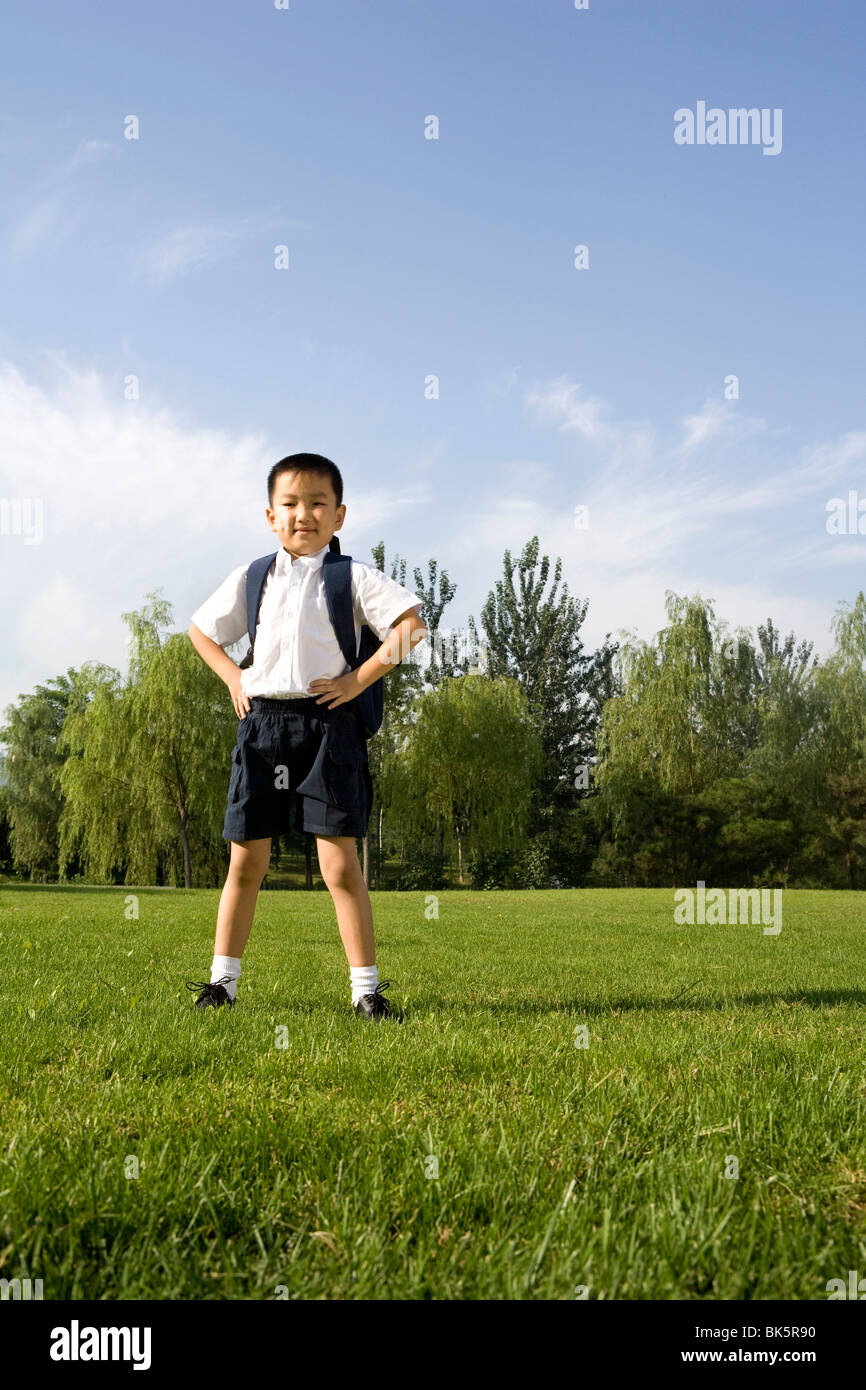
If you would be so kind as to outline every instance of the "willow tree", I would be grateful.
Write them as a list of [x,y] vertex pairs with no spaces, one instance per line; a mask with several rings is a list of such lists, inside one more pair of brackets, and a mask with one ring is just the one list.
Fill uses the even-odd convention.
[[482,675],[470,674],[441,682],[438,688],[423,695],[416,706],[416,719],[404,747],[402,776],[393,783],[393,798],[403,825],[410,833],[424,837],[441,825],[456,847],[459,883],[464,883],[463,864],[468,849],[482,855],[498,849],[519,849],[525,835],[533,788],[541,767],[541,744],[524,694],[514,679],[492,680]]
[[59,778],[64,756],[57,743],[69,711],[83,707],[89,692],[101,679],[107,668],[88,663],[79,671],[70,668],[66,673],[37,686],[6,711],[7,726],[0,730],[0,741],[6,744],[4,801],[10,828],[10,850],[15,869],[43,879],[57,871],[59,827],[63,801]]
[[669,592],[665,598],[669,624],[652,643],[626,639],[618,655],[622,693],[605,703],[599,740],[600,762],[598,778],[601,787],[624,778],[633,781],[649,780],[669,796],[693,795],[718,777],[735,773],[748,743],[756,738],[747,715],[754,683],[755,657],[747,631],[731,635],[724,624],[716,623],[711,605],[700,597],[682,598]]
[[217,838],[224,811],[231,747],[238,722],[223,684],[197,655],[185,634],[164,634],[171,620],[171,606],[154,593],[143,610],[122,615],[130,630],[129,672],[125,681],[104,682],[83,711],[67,720],[62,736],[69,753],[61,777],[66,802],[61,825],[62,865],[77,851],[89,876],[108,881],[115,872],[123,872],[125,882],[155,883],[159,861],[181,865],[184,887],[192,886],[194,852],[211,860],[222,842]]
[[846,774],[861,770],[866,762],[866,597],[861,590],[853,606],[846,603],[840,604],[833,619],[834,649],[818,672],[817,685],[822,707],[823,736],[821,754],[824,765],[838,773]]
[[[58,865],[61,879],[68,874],[70,861],[79,859],[87,880],[113,883],[126,864],[126,846],[131,837],[130,826],[136,815],[128,771],[122,764],[122,750],[126,744],[128,717],[121,674],[107,667],[91,690],[84,706],[68,714],[57,743],[65,758],[58,777],[63,799],[59,830]],[[142,874],[140,881],[154,881],[154,876]]]
[[860,591],[853,605],[842,603],[833,618],[834,650],[817,673],[817,686],[822,714],[822,728],[818,756],[825,774],[826,810],[823,838],[828,858],[844,866],[846,887],[860,888],[866,878],[866,596]]
[[621,693],[607,701],[603,710],[596,778],[601,794],[601,809],[611,841],[605,852],[607,867],[616,867],[622,883],[681,881],[681,875],[706,860],[720,810],[705,814],[698,798],[719,779],[735,776],[757,734],[750,712],[755,682],[755,655],[748,632],[730,633],[726,624],[715,621],[712,606],[699,596],[684,599],[668,591],[666,605],[669,623],[650,643],[627,637],[617,655]]
[[815,807],[821,799],[824,776],[816,735],[821,719],[816,680],[819,669],[812,642],[802,640],[798,645],[792,632],[783,640],[770,618],[766,624],[757,626],[758,646],[756,650],[756,684],[751,707],[757,731],[757,745],[748,757],[748,767],[766,786],[774,788],[789,804]]

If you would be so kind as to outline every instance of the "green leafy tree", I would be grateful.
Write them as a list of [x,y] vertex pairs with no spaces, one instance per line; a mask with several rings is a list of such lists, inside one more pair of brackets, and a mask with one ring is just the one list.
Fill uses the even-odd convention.
[[863,889],[866,885],[866,767],[849,774],[830,774],[828,784],[832,800],[832,807],[824,829],[824,839],[830,859],[841,867],[843,874],[841,886],[850,889]]
[[458,674],[466,674],[472,661],[472,654],[461,653],[459,641],[454,634],[442,632],[442,614],[456,594],[457,586],[451,582],[446,571],[438,572],[438,562],[431,558],[428,562],[428,577],[426,585],[419,567],[414,570],[414,592],[423,599],[422,616],[428,630],[428,636],[425,640],[428,649],[424,672],[425,683],[434,687]]
[[[385,856],[385,816],[399,759],[399,750],[411,728],[415,703],[424,686],[424,675],[415,648],[396,668],[383,677],[385,684],[382,727],[368,743],[368,756],[375,794],[368,830],[363,847],[363,866],[367,886],[375,886],[379,879]],[[431,589],[426,594],[419,582],[420,572],[415,570],[416,592],[423,600],[421,615],[431,633],[431,623],[438,623],[444,604],[453,592],[444,573],[440,588],[441,602],[437,602],[433,588],[436,564],[430,560]],[[406,588],[406,560],[396,556],[390,564],[390,578]],[[382,573],[386,573],[386,558],[384,542],[371,547],[372,562]]]
[[[548,556],[539,556],[539,539],[534,536],[525,546],[516,565],[509,551],[504,554],[504,577],[495,584],[481,612],[488,677],[514,679],[525,694],[532,720],[540,739],[542,763],[533,796],[527,834],[538,843],[526,848],[533,883],[545,882],[557,862],[571,858],[572,827],[567,826],[568,813],[587,791],[601,707],[617,684],[612,659],[616,648],[607,640],[595,655],[585,654],[581,634],[589,603],[573,599],[565,584],[559,592],[562,568],[561,558],[554,563],[550,590],[551,564]],[[474,640],[478,641],[474,620],[469,621]]]
[[712,877],[718,883],[787,883],[791,881],[831,881],[844,870],[845,881],[854,882],[860,870],[859,776],[866,764],[866,609],[862,594],[851,610],[844,604],[834,620],[836,651],[823,667],[816,663],[810,642],[797,645],[792,633],[783,641],[770,620],[758,629],[757,646],[742,629],[732,638],[725,624],[716,623],[710,603],[668,594],[669,624],[652,643],[625,642],[620,655],[623,690],[604,707],[599,775],[607,821],[607,841],[597,866],[625,881],[668,881],[667,874]]
[[712,829],[720,820],[718,808],[702,801],[702,793],[719,779],[734,776],[758,734],[751,712],[756,669],[755,656],[747,631],[729,632],[726,624],[716,622],[712,607],[699,596],[687,600],[669,592],[665,598],[669,624],[649,643],[627,637],[618,656],[621,693],[608,700],[603,709],[597,776],[608,818],[611,847],[604,854],[604,871],[620,873],[631,884],[680,881],[712,857]]
[[753,732],[747,713],[755,657],[747,634],[730,635],[724,625],[716,625],[711,605],[698,596],[687,600],[669,592],[665,598],[669,624],[651,643],[628,638],[619,653],[622,693],[605,704],[599,746],[603,762],[599,770],[600,785],[624,778],[647,780],[665,793],[676,796],[694,795],[720,776],[733,774]]
[[82,857],[88,875],[100,881],[155,882],[160,861],[179,873],[185,887],[191,887],[194,875],[193,855],[211,862],[217,851],[217,827],[221,825],[228,763],[237,721],[222,683],[198,657],[185,634],[164,635],[171,620],[171,607],[155,593],[144,610],[123,615],[130,629],[129,672],[124,683],[117,673],[98,687],[85,709],[68,719],[61,738],[69,753],[61,775],[66,804],[61,826],[61,858],[64,868],[75,851]]
[[469,674],[442,683],[436,690],[425,693],[418,702],[416,720],[403,748],[402,775],[391,780],[392,805],[413,843],[440,822],[456,846],[459,883],[464,883],[464,858],[469,852],[481,856],[508,849],[517,852],[525,832],[533,786],[541,766],[541,749],[524,694],[516,681]]
[[819,671],[817,681],[824,735],[821,750],[821,757],[825,765],[838,774],[855,771],[866,763],[866,598],[861,590],[853,606],[842,603],[834,616],[832,627],[835,640],[835,649]]
[[105,669],[97,664],[87,664],[80,672],[70,668],[67,673],[37,686],[6,711],[7,724],[0,732],[0,739],[7,747],[4,763],[4,804],[9,827],[9,845],[14,869],[44,881],[57,872],[59,827],[63,804],[60,776],[64,755],[59,745],[59,738],[68,713],[84,706],[90,689]]
[[842,867],[844,887],[863,887],[864,858],[866,854],[866,805],[863,798],[866,781],[866,598],[861,590],[853,605],[841,604],[834,616],[832,627],[835,640],[834,651],[818,673],[817,683],[823,733],[818,756],[826,775],[826,819],[822,829],[822,840],[830,862]]

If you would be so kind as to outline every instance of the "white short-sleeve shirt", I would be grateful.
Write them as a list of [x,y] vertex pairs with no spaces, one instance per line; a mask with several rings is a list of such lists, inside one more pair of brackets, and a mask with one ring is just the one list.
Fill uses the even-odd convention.
[[[245,695],[269,698],[318,698],[307,689],[310,682],[321,677],[336,678],[349,670],[329,618],[324,587],[323,561],[329,545],[310,556],[293,557],[281,546],[265,581],[256,632],[253,664],[242,672],[241,688]],[[361,627],[366,624],[383,642],[397,618],[411,608],[420,610],[423,601],[370,564],[351,559],[351,585],[357,650]],[[224,649],[247,635],[246,576],[248,565],[233,569],[216,591],[192,614],[192,623]]]

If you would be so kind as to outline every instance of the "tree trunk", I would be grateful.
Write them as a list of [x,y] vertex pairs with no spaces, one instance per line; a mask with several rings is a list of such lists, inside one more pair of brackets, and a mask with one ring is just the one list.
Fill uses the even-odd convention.
[[183,865],[184,887],[188,889],[191,887],[191,869],[189,843],[187,833],[188,815],[186,809],[186,793],[185,782],[181,772],[177,748],[174,744],[172,750],[176,777],[177,805],[183,851]]
[[370,882],[370,867],[369,844],[369,836],[368,834],[363,837],[363,876],[365,885],[369,892]]
[[375,886],[379,888],[383,859],[383,807],[380,805],[378,809],[377,822],[377,854],[375,870]]
[[187,825],[187,813],[182,809],[180,817],[180,829],[183,851],[183,861],[184,887],[188,889],[191,887],[191,868],[189,844],[186,827]]
[[455,828],[456,833],[458,856],[458,881],[460,885],[464,885],[463,870],[462,841],[462,836],[460,830]]

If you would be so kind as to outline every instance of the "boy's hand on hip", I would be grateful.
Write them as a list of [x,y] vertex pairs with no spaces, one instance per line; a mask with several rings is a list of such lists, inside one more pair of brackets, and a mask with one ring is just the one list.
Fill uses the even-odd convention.
[[356,671],[351,671],[337,678],[326,677],[313,680],[308,687],[309,694],[320,697],[315,700],[316,705],[327,703],[328,708],[332,709],[355,698],[361,691],[363,687],[358,679]]
[[251,708],[250,699],[242,690],[242,679],[243,673],[240,668],[236,668],[236,674],[232,674],[226,683],[232,698],[232,702],[239,719],[243,719]]

